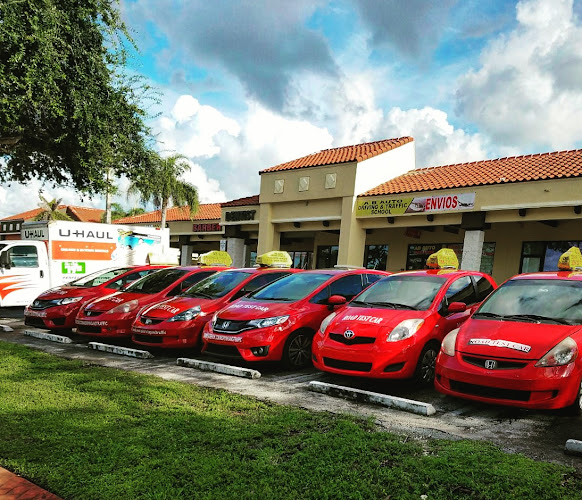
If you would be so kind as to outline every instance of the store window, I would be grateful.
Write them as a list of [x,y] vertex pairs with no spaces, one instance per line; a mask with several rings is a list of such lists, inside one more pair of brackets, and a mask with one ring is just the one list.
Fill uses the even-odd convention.
[[[462,260],[463,243],[435,243],[437,244],[409,245],[407,257],[406,270],[416,270],[425,268],[427,258],[433,253],[442,248],[449,248],[453,249],[458,259],[460,264]],[[487,274],[492,274],[495,251],[495,242],[485,242],[483,245],[480,271]]]
[[542,271],[558,271],[559,256],[573,246],[582,248],[582,241],[561,241],[547,242],[535,241],[533,242],[524,242],[522,246],[522,250],[519,273],[537,272]]
[[388,245],[366,245],[365,248],[363,265],[368,269],[386,270],[387,263],[388,249]]
[[289,251],[293,263],[291,267],[299,269],[312,269],[313,252],[307,251]]
[[339,247],[337,246],[318,246],[317,251],[316,269],[333,268],[337,264]]

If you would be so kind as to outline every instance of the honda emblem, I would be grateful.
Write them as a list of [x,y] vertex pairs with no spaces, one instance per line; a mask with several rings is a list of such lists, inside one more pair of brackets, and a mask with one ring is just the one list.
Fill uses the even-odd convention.
[[497,365],[497,361],[495,360],[486,360],[485,363],[485,368],[489,370],[493,370],[496,369]]
[[224,321],[222,327],[225,329],[227,329],[230,324],[230,321]]

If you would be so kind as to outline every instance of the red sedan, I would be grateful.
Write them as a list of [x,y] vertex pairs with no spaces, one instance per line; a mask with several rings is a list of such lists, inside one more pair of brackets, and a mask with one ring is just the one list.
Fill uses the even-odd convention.
[[101,270],[61,286],[45,291],[34,300],[24,311],[25,325],[53,330],[72,329],[75,325],[75,318],[82,305],[104,295],[109,295],[114,293],[124,286],[166,266],[143,265],[145,266],[132,266]]
[[[437,360],[435,386],[440,392],[467,399],[525,408],[552,409],[568,407],[578,414],[582,407],[582,358],[578,355],[582,341],[582,273],[569,271],[561,271],[519,275],[505,282],[475,313],[462,327],[451,332],[444,340]],[[573,253],[581,254],[577,247]],[[578,259],[582,266],[582,256]]]

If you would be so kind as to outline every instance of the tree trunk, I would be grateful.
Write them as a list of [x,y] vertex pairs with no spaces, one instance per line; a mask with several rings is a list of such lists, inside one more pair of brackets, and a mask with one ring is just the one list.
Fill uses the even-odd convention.
[[[106,205],[106,209],[105,215],[106,213],[105,221],[107,224],[111,224],[112,211],[111,202],[111,197],[112,199],[110,187],[108,185],[106,192],[105,199]],[[110,168],[107,168],[107,183],[109,183],[111,179],[111,175],[112,171]]]
[[168,201],[169,200],[166,199],[162,200],[161,209],[161,227],[162,229],[166,227],[166,219],[167,211]]

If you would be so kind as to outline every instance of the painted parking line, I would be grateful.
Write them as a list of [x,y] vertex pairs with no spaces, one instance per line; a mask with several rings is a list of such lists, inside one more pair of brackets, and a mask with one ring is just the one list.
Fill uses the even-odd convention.
[[426,416],[434,415],[436,412],[432,404],[407,399],[373,392],[316,381],[309,383],[309,390],[316,392],[326,394],[331,396],[340,397],[352,400],[376,404],[383,406]]
[[31,330],[24,330],[23,333],[24,335],[60,343],[68,343],[66,344],[72,343],[71,338],[64,336],[48,333],[43,331]]
[[261,377],[261,373],[256,370],[239,367],[212,362],[186,358],[177,358],[177,365],[198,369],[204,371],[208,371],[245,378],[253,379],[257,379]]
[[117,346],[95,342],[89,342],[88,347],[91,349],[107,352],[115,354],[133,357],[143,359],[155,358],[149,351],[136,349]]

